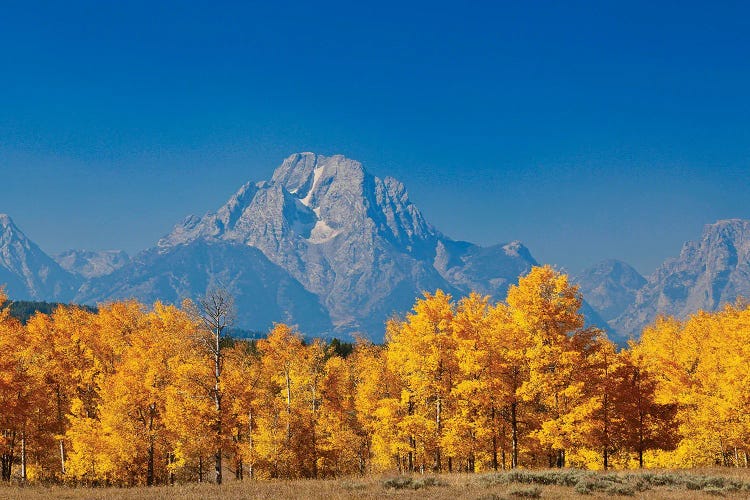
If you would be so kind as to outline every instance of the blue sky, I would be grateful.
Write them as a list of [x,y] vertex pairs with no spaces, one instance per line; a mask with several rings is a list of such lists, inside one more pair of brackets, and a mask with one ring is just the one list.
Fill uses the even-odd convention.
[[377,176],[391,175],[403,181],[428,219],[449,236],[485,244],[521,239],[539,260],[576,272],[604,258],[621,258],[645,273],[679,251],[682,241],[698,237],[703,225],[721,218],[750,218],[750,8],[746,2],[250,2],[200,2],[10,2],[0,17],[0,208],[50,254],[69,248],[121,248],[133,253],[152,245],[185,215],[217,209],[244,181],[267,179],[284,157],[295,152],[341,153],[363,162]]

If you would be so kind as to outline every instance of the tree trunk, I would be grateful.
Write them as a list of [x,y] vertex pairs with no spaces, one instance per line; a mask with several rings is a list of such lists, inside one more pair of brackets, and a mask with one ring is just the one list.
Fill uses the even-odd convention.
[[247,439],[248,441],[249,459],[250,461],[248,465],[249,479],[252,480],[254,471],[253,468],[253,461],[254,463],[253,454],[253,419],[252,408],[248,412],[248,435]]
[[[409,441],[410,446],[408,456],[408,471],[413,473],[414,469],[414,452],[416,445],[414,436],[410,434]],[[413,415],[414,407],[413,402],[410,395],[408,403],[408,415]]]
[[152,440],[149,445],[148,452],[147,477],[147,486],[154,486],[154,444]]
[[[605,471],[609,469],[609,398],[606,390],[603,399],[603,408],[604,432],[603,441],[604,439],[603,460],[603,467]],[[605,377],[608,377],[608,373],[609,372],[605,371]]]
[[155,403],[152,403],[149,407],[149,444],[148,453],[147,476],[147,486],[153,486],[154,482],[154,446],[153,427],[155,408]]
[[174,485],[175,477],[174,471],[172,467],[171,467],[175,460],[174,454],[170,452],[168,455],[168,461],[169,479],[169,483],[170,485]]
[[59,442],[59,446],[61,469],[61,473],[64,477],[66,473],[65,465],[66,459],[66,455],[64,439],[64,423],[62,405],[62,394],[59,385],[56,387],[57,405],[57,410],[58,430],[60,437]]
[[442,402],[439,396],[436,401],[436,431],[438,444],[436,446],[435,453],[435,457],[434,472],[442,472],[441,451],[439,443],[442,427]]
[[512,445],[511,468],[513,469],[517,468],[518,464],[518,436],[517,413],[517,403],[515,400],[511,405],[511,421],[512,441]]
[[556,467],[559,468],[564,468],[565,466],[565,451],[563,450],[558,450],[557,454]]
[[203,482],[203,460],[202,456],[199,456],[199,466],[198,471],[199,475],[198,478],[198,482],[201,483]]
[[639,418],[638,441],[639,468],[642,469],[644,466],[643,454],[644,452],[644,417],[643,412],[639,412]]
[[291,420],[291,383],[290,376],[288,370],[285,373],[287,400],[286,409],[287,413],[286,432],[286,436],[287,446],[291,440],[291,426],[290,428]]
[[10,481],[12,474],[12,468],[14,460],[15,431],[5,430],[2,435],[8,440],[8,444],[1,457],[0,458],[1,470],[2,468],[1,475],[3,481]]
[[21,480],[24,484],[27,480],[27,457],[26,446],[25,429],[21,436]]
[[215,331],[215,352],[214,356],[215,370],[215,385],[214,390],[215,408],[217,415],[216,433],[217,441],[217,449],[215,455],[215,483],[220,485],[222,482],[222,446],[221,442],[222,438],[222,396],[220,391],[221,369],[221,330],[217,328]]

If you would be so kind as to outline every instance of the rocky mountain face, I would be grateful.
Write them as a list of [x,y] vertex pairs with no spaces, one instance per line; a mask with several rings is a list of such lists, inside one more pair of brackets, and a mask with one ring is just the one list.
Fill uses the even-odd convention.
[[613,337],[623,339],[639,336],[644,327],[655,320],[658,315],[666,315],[683,318],[700,310],[713,311],[740,298],[750,298],[750,220],[730,219],[705,226],[700,240],[685,243],[678,257],[666,260],[652,275],[645,278],[627,264],[617,261],[605,261],[587,270],[576,278],[586,299],[608,324]]
[[600,315],[605,321],[609,322],[623,314],[628,307],[634,303],[637,292],[646,284],[646,279],[642,276],[631,266],[621,261],[615,260],[606,260],[586,270],[579,276],[575,278],[576,283],[580,285],[580,290],[587,301]]
[[80,282],[78,278],[63,269],[34,243],[16,226],[8,215],[0,214],[0,285],[6,285],[6,292],[15,300],[57,300],[64,301],[71,299]]
[[[502,299],[508,286],[536,263],[527,249],[517,242],[485,248],[449,239],[428,223],[410,200],[403,184],[392,178],[380,179],[369,174],[360,163],[341,156],[324,157],[309,152],[288,157],[267,182],[247,183],[216,212],[200,217],[190,216],[159,241],[154,251],[156,255],[168,256],[183,246],[199,242],[239,245],[256,249],[269,261],[285,271],[308,292],[314,295],[329,316],[334,334],[362,331],[382,336],[383,323],[390,315],[407,311],[422,291],[440,288],[459,295],[474,289]],[[310,333],[324,333],[306,328],[307,321],[298,317],[301,329]],[[107,297],[104,292],[89,298]],[[244,293],[239,287],[234,293]]]
[[[269,181],[245,183],[216,213],[188,217],[153,247],[130,259],[122,252],[69,251],[57,256],[57,263],[24,238],[4,245],[8,271],[0,277],[15,298],[51,299],[91,304],[132,297],[147,303],[157,300],[175,302],[203,295],[209,286],[226,286],[236,298],[239,327],[264,331],[275,321],[297,324],[305,334],[346,336],[358,331],[380,340],[388,317],[408,311],[421,292],[442,289],[459,297],[473,290],[503,300],[508,287],[537,263],[520,242],[484,247],[450,239],[429,224],[409,198],[404,185],[392,178],[381,179],[368,173],[359,162],[343,157],[303,153],[290,156],[277,168]],[[13,226],[9,234],[22,234]]]
[[713,311],[728,303],[734,303],[739,297],[750,298],[750,221],[737,219],[721,221],[705,226],[700,240],[687,242],[683,247],[678,257],[668,260],[658,268],[636,295],[634,302],[617,318],[612,323],[617,330],[629,334],[636,335],[660,313],[681,318],[700,310]]
[[328,313],[321,305],[317,296],[306,290],[284,270],[271,262],[257,249],[245,245],[201,240],[196,240],[163,252],[153,249],[141,253],[126,265],[110,274],[87,282],[80,289],[75,300],[79,303],[94,303],[112,300],[135,298],[147,304],[157,301],[178,304],[184,299],[201,297],[210,288],[216,286],[226,287],[235,294],[236,325],[266,329],[276,322],[299,323],[304,332],[326,332],[332,329]]
[[129,256],[124,251],[116,250],[96,251],[80,250],[69,250],[55,256],[54,259],[62,268],[71,273],[82,277],[86,279],[108,275],[127,264],[130,260]]

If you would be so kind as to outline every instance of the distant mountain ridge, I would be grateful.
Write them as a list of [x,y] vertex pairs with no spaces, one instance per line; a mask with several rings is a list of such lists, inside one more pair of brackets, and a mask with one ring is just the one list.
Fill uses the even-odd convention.
[[[359,162],[343,157],[301,153],[286,158],[268,181],[247,182],[214,213],[187,217],[152,247],[131,258],[119,251],[68,251],[52,259],[22,233],[7,215],[0,215],[0,279],[13,299],[93,304],[132,297],[148,303],[158,300],[175,303],[203,295],[209,286],[224,285],[237,297],[238,327],[262,332],[278,321],[297,324],[305,334],[344,337],[358,331],[380,341],[386,318],[407,312],[421,293],[441,288],[457,297],[476,291],[497,300],[504,299],[508,287],[537,264],[530,251],[518,241],[486,247],[449,238],[429,223],[409,198],[406,188],[397,179],[373,177]],[[575,278],[585,298],[583,309],[590,325],[607,326],[616,341],[635,335],[660,313],[682,317],[699,309],[712,310],[741,296],[750,297],[750,221],[735,219],[707,225],[700,241],[686,243],[679,257],[667,261],[647,279],[622,261],[604,261]]]
[[643,327],[655,320],[658,315],[666,315],[683,318],[700,310],[713,311],[740,298],[750,298],[750,221],[738,219],[729,219],[706,225],[699,240],[686,242],[678,257],[666,260],[657,270],[643,281],[636,271],[623,263],[612,264],[602,263],[582,273],[577,279],[586,298],[608,323],[611,329],[622,337],[638,336]]
[[54,256],[54,259],[62,268],[71,273],[82,277],[85,279],[94,278],[108,275],[127,264],[131,260],[125,251],[117,250],[94,251],[82,250],[69,250]]
[[[392,178],[381,179],[369,174],[359,162],[338,155],[329,157],[308,153],[290,155],[275,171],[270,181],[244,184],[218,211],[200,217],[190,216],[157,243],[156,252],[167,256],[180,246],[199,241],[248,246],[260,250],[267,259],[285,271],[305,289],[315,295],[329,316],[333,331],[337,334],[358,331],[382,333],[384,321],[393,314],[406,312],[423,290],[433,291],[439,287],[458,296],[474,289],[503,299],[507,287],[536,263],[528,250],[518,242],[486,248],[448,238],[427,222],[419,210],[410,200],[403,184]],[[305,321],[300,320],[300,326],[305,329]]]
[[80,284],[81,280],[63,269],[34,243],[17,227],[9,216],[5,214],[0,214],[0,285],[6,285],[14,300],[40,300],[63,301],[73,295]]
[[[390,177],[382,179],[369,174],[359,162],[338,155],[326,156],[301,152],[285,159],[268,181],[245,183],[216,213],[188,217],[152,247],[129,259],[120,252],[69,251],[57,256],[57,262],[47,257],[44,264],[60,276],[56,300],[91,304],[132,297],[148,303],[157,300],[173,302],[202,295],[208,287],[219,284],[228,287],[236,297],[239,327],[257,330],[267,329],[275,320],[297,324],[306,334],[347,336],[358,330],[378,340],[382,337],[386,318],[407,312],[423,291],[444,290],[458,297],[475,290],[502,300],[508,287],[537,262],[519,241],[487,247],[450,239],[426,221],[419,209],[411,202],[403,184]],[[34,282],[8,281],[10,294],[38,298],[52,298]]]
[[604,320],[608,322],[620,316],[635,300],[636,293],[648,282],[633,267],[619,260],[606,260],[586,270],[574,280],[580,285],[580,290],[588,302],[601,316]]

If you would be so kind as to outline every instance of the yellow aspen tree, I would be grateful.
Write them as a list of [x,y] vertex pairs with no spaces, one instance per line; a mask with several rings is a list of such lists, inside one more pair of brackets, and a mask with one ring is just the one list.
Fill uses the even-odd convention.
[[[389,370],[386,360],[385,351],[383,347],[373,345],[364,339],[359,338],[350,357],[355,380],[355,410],[364,435],[364,440],[360,451],[362,472],[368,472],[386,470],[394,466],[401,471],[403,467],[402,458],[408,451],[408,439],[400,434],[397,426],[401,416],[401,408],[400,401],[402,389],[400,380],[393,371]],[[388,322],[387,331],[392,331],[392,322]]]
[[574,339],[577,332],[581,331],[584,321],[580,310],[582,299],[577,286],[570,284],[566,275],[558,272],[549,266],[533,268],[527,275],[520,278],[518,285],[511,286],[508,292],[507,302],[514,320],[530,339],[532,345],[526,350],[529,367],[529,380],[523,383],[522,392],[526,401],[533,401],[543,406],[547,414],[541,428],[534,433],[540,443],[550,447],[550,465],[565,466],[565,449],[570,443],[569,429],[563,418],[582,394],[584,383],[575,379],[576,368],[582,363],[581,352]]
[[[459,371],[452,392],[455,403],[455,414],[446,424],[446,430],[441,443],[448,456],[448,471],[452,470],[454,456],[470,473],[489,466],[497,470],[497,434],[493,419],[493,403],[497,395],[493,393],[489,378],[492,372],[493,350],[494,346],[491,341],[488,297],[473,293],[459,301],[452,322],[452,332],[455,339],[455,354]],[[491,440],[493,444],[491,451],[487,445]]]
[[426,293],[422,299],[418,299],[412,311],[388,339],[388,362],[405,383],[400,402],[407,407],[407,415],[399,424],[411,437],[411,450],[408,457],[408,470],[416,470],[415,457],[418,461],[420,469],[430,468],[437,472],[443,470],[443,456],[441,444],[444,435],[446,421],[451,417],[453,384],[458,371],[455,355],[455,340],[452,334],[451,323],[454,313],[454,306],[449,295],[439,290],[434,294]]
[[485,339],[488,355],[486,377],[487,394],[492,395],[490,413],[494,428],[492,445],[493,453],[493,470],[498,468],[497,450],[499,441],[502,447],[502,467],[506,467],[506,448],[510,451],[510,468],[517,468],[520,464],[519,457],[522,443],[527,435],[537,427],[536,416],[533,410],[533,402],[525,399],[522,390],[529,381],[530,371],[528,351],[532,346],[530,333],[515,321],[511,308],[499,302],[488,313],[489,328]]
[[594,343],[588,346],[581,347],[589,350],[582,355],[583,364],[579,367],[576,378],[586,384],[580,396],[563,418],[569,435],[568,440],[573,446],[570,463],[588,468],[606,470],[610,468],[613,453],[618,449],[619,441],[615,429],[620,428],[619,421],[622,417],[615,410],[615,403],[617,387],[617,377],[620,370],[620,358],[617,354],[616,347],[603,333],[594,332]]
[[119,478],[130,484],[154,485],[158,482],[166,482],[168,461],[164,458],[172,451],[171,437],[164,423],[167,401],[167,388],[174,383],[173,364],[181,362],[179,348],[184,336],[194,325],[187,315],[173,306],[165,306],[157,302],[151,312],[143,314],[140,322],[134,325],[129,337],[128,346],[124,351],[114,373],[105,379],[102,390],[99,417],[106,436],[108,447],[120,471],[130,476]]
[[304,415],[310,408],[301,379],[302,372],[301,367],[306,355],[301,336],[289,326],[282,324],[276,324],[267,337],[258,341],[257,346],[262,358],[264,399],[264,414],[259,416],[258,436],[256,450],[264,456],[271,477],[297,477],[301,475],[299,451],[306,436]]
[[28,362],[23,353],[23,347],[27,341],[24,328],[17,320],[11,317],[7,303],[7,297],[0,287],[0,428],[0,480],[11,481],[13,465],[20,454],[21,467],[20,478],[24,482],[27,478],[27,446],[29,433],[32,429],[30,422],[34,407],[38,400],[36,381],[29,369]]
[[259,395],[262,372],[260,356],[255,352],[252,344],[245,341],[234,341],[233,345],[225,351],[224,381],[227,416],[226,428],[231,430],[234,459],[234,470],[236,479],[243,480],[246,471],[250,479],[254,478],[255,464],[255,454],[253,438],[256,431],[259,405]]
[[614,375],[615,386],[613,402],[613,411],[617,417],[612,423],[612,433],[619,444],[626,452],[635,453],[639,469],[644,467],[644,454],[650,450],[672,450],[676,445],[677,438],[675,418],[678,406],[672,403],[661,404],[656,401],[657,376],[649,370],[643,353],[633,341],[628,348],[619,353],[619,363]]
[[320,407],[317,418],[318,424],[317,449],[318,454],[317,463],[318,474],[323,477],[332,477],[362,473],[364,466],[361,453],[363,437],[355,408],[355,381],[351,363],[334,354],[325,363],[324,371],[320,387]]
[[[128,354],[133,353],[132,343],[145,330],[144,306],[134,301],[127,301],[105,305],[95,314],[88,316],[87,328],[78,332],[81,339],[86,331],[85,346],[87,363],[82,363],[87,372],[77,377],[78,382],[67,419],[69,423],[65,437],[70,449],[66,461],[66,476],[87,483],[115,482],[122,484],[137,484],[139,480],[132,467],[128,467],[133,454],[128,452],[140,441],[128,438],[137,435],[133,428],[127,427],[129,408],[120,406],[113,410],[115,426],[108,426],[107,413],[118,402],[126,403],[125,395],[119,389],[130,390],[129,384],[138,381],[130,379],[114,386],[121,376],[120,371]],[[137,375],[140,368],[139,364],[133,370]]]
[[81,309],[60,306],[50,315],[38,314],[31,318],[26,326],[27,334],[26,350],[31,369],[42,382],[53,413],[50,419],[52,426],[50,430],[57,444],[58,452],[58,477],[65,477],[68,442],[65,436],[69,427],[69,420],[74,399],[79,399],[81,412],[94,416],[96,409],[97,385],[100,373],[95,364],[95,357],[91,341],[95,337],[92,325],[94,315]]

